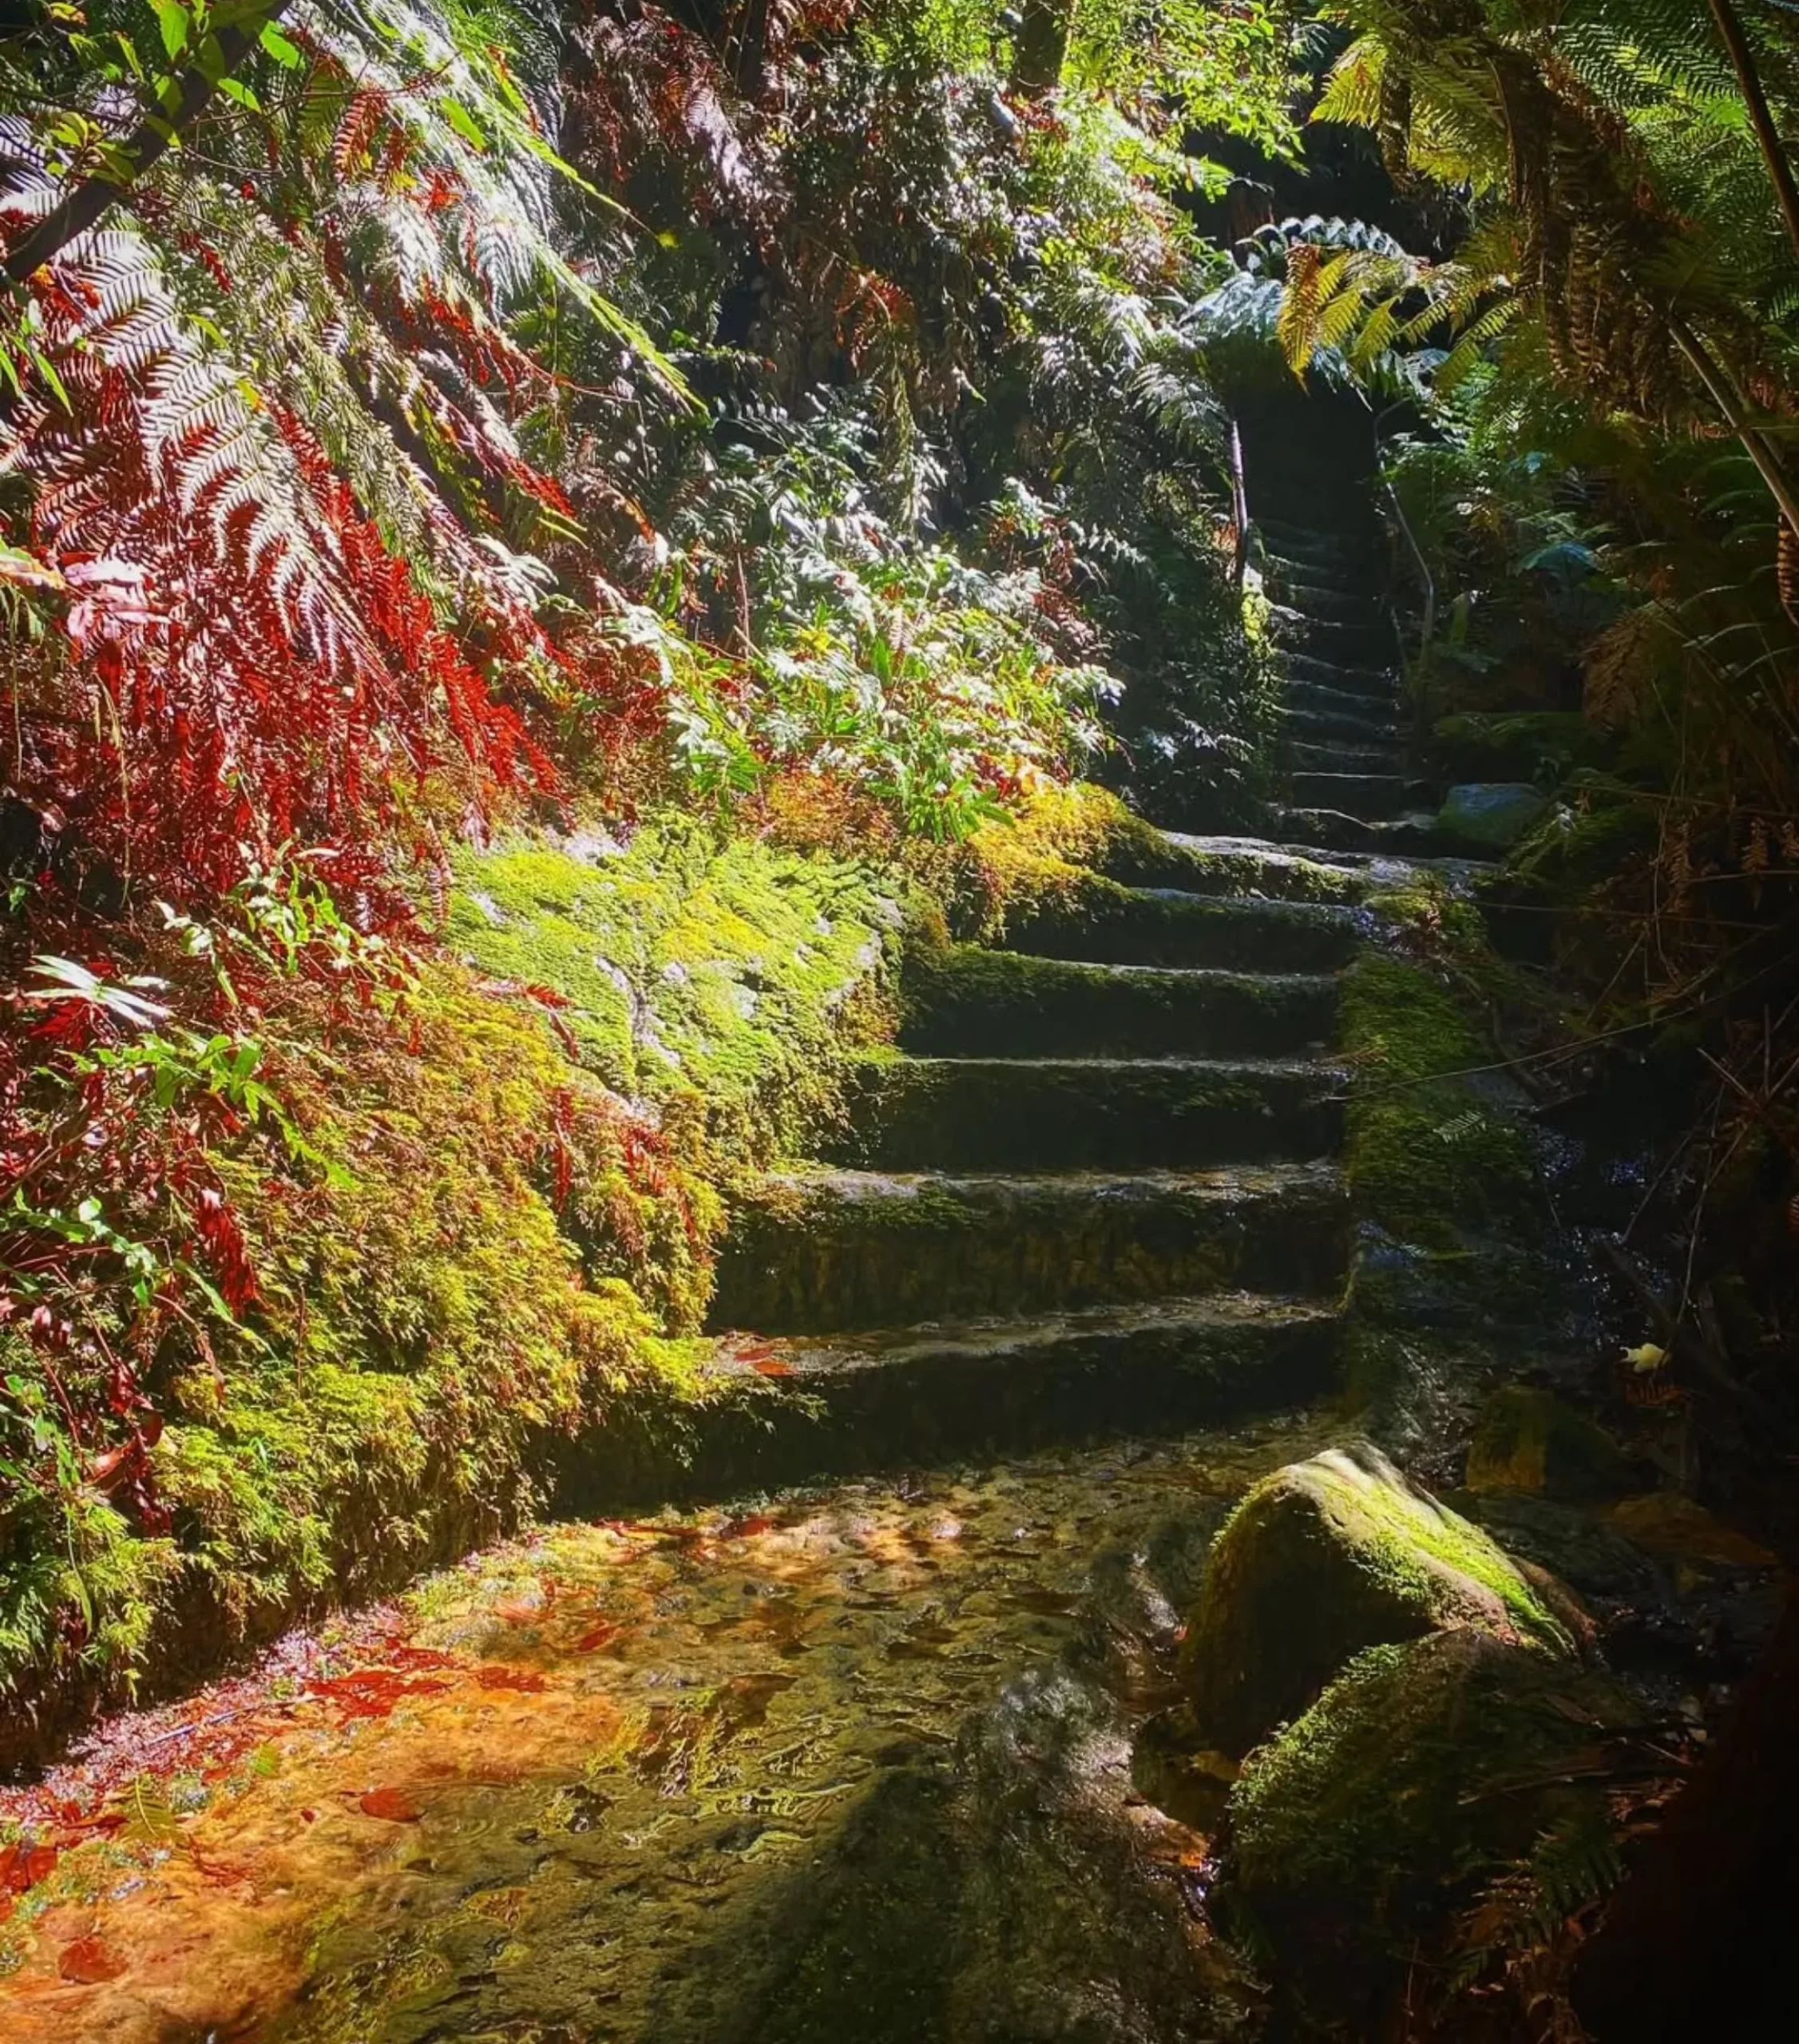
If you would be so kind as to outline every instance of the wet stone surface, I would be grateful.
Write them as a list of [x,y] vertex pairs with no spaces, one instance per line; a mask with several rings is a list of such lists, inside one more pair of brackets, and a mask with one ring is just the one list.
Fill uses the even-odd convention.
[[1213,1945],[1204,1915],[1207,1841],[1146,1804],[1130,1785],[1132,1732],[1171,1697],[1176,1614],[1191,1595],[1210,1536],[1247,1483],[1323,1439],[1328,1419],[1302,1419],[1147,1446],[1123,1443],[970,1471],[794,1492],[730,1511],[554,1528],[437,1577],[410,1599],[164,1713],[119,1725],[84,1764],[0,1804],[10,1832],[0,2031],[13,2044],[199,2044],[201,2039],[403,2044],[450,2038],[713,2044],[980,2038],[1222,2039],[1254,2023],[1256,1999]]

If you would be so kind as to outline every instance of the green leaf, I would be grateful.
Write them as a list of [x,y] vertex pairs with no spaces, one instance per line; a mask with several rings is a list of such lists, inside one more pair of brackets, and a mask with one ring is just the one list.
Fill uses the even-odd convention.
[[188,8],[181,4],[181,0],[151,0],[165,51],[171,59],[178,58],[188,46],[192,20]]
[[445,118],[451,128],[478,151],[485,152],[488,146],[485,137],[467,109],[453,97],[446,97],[439,104]]
[[302,50],[272,23],[265,23],[261,30],[259,40],[264,52],[284,69],[296,69],[303,65],[304,60]]
[[251,88],[233,76],[228,75],[220,77],[217,89],[227,97],[251,111],[259,113],[263,111],[260,101]]

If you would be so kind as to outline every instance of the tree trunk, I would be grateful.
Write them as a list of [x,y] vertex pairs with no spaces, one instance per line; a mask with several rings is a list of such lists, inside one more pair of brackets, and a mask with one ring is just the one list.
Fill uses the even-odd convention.
[[[1747,2034],[1728,2015],[1729,2009],[1777,2010],[1789,2000],[1792,1935],[1799,1884],[1799,1592],[1790,1592],[1771,1651],[1746,1686],[1712,1754],[1676,1800],[1639,1867],[1628,1876],[1574,1973],[1574,2005],[1599,2044],[1695,2044],[1698,2039]],[[1770,2016],[1770,2036],[1784,2026]]]
[[1011,80],[1013,89],[1024,96],[1038,97],[1053,90],[1060,82],[1071,31],[1075,0],[1024,0],[1023,18],[1015,44]]

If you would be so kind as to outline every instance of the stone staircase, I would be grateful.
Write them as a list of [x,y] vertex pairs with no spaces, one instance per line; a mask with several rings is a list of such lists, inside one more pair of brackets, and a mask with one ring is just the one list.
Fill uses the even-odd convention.
[[1351,1224],[1338,1167],[1345,1075],[1332,1059],[1338,972],[1364,935],[1363,911],[1303,900],[1319,863],[1366,869],[1373,854],[1428,848],[1429,819],[1413,816],[1384,557],[1366,492],[1343,489],[1339,463],[1323,490],[1299,445],[1262,466],[1262,549],[1286,670],[1289,795],[1264,839],[1164,837],[1152,872],[1109,875],[1072,911],[1026,920],[1001,950],[957,945],[910,972],[898,1049],[866,1061],[842,1135],[817,1163],[772,1178],[739,1215],[722,1262],[714,1322],[723,1329],[717,1368],[758,1395],[721,1400],[697,1440],[708,1484],[759,1483],[1005,1452],[1118,1430],[1170,1431],[1309,1400],[1333,1381]]

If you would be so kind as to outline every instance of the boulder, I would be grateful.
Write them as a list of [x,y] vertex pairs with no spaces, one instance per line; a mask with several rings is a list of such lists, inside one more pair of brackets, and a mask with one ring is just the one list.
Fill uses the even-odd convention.
[[1230,1793],[1225,1910],[1268,1955],[1285,1988],[1303,2003],[1310,1989],[1349,2035],[1375,2034],[1381,1996],[1403,1980],[1422,1947],[1505,1865],[1524,1859],[1551,1827],[1588,1824],[1605,1837],[1605,1787],[1582,1759],[1641,1715],[1608,1681],[1578,1666],[1468,1628],[1361,1653],[1299,1719],[1250,1759]]
[[1468,782],[1452,787],[1447,793],[1438,820],[1441,832],[1465,846],[1480,850],[1501,852],[1510,849],[1543,818],[1550,806],[1547,798],[1533,785],[1520,782]]
[[1605,1430],[1547,1392],[1522,1385],[1509,1385],[1493,1392],[1481,1410],[1471,1444],[1464,1480],[1472,1491],[1512,1491],[1573,1502],[1607,1500],[1635,1488],[1630,1461]]
[[1369,1646],[1405,1642],[1444,1629],[1468,1629],[1553,1658],[1575,1654],[1582,1622],[1572,1599],[1548,1578],[1520,1570],[1487,1535],[1416,1487],[1377,1450],[1360,1444],[1329,1450],[1278,1472],[1252,1488],[1218,1536],[1181,1650],[1180,1674],[1205,1745],[1238,1757],[1308,1707],[1353,1655]]

